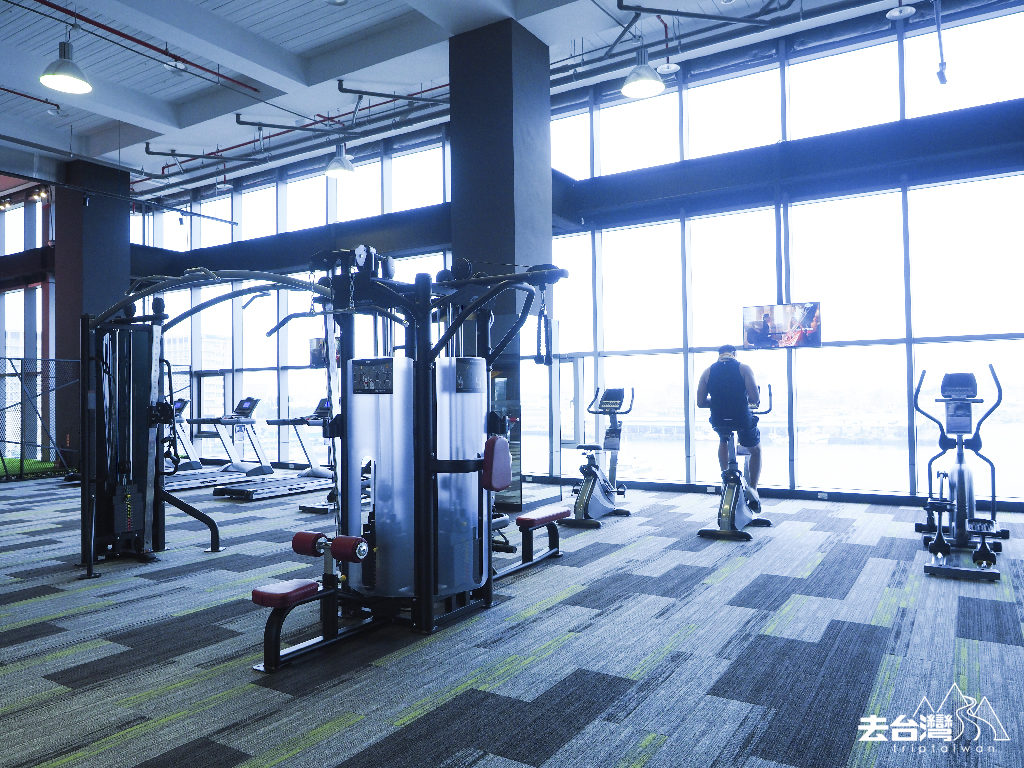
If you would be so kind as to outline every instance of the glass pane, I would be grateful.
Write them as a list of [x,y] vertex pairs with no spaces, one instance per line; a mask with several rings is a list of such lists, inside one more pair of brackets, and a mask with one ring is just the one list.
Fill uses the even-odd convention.
[[791,206],[789,217],[790,237],[791,295],[794,302],[821,302],[822,338],[826,340],[848,340],[904,337],[905,332],[904,268],[901,194],[892,192],[860,197],[828,200]]
[[590,160],[591,138],[589,111],[584,113],[556,119],[551,121],[551,155],[553,168],[575,179],[583,179],[590,178]]
[[442,203],[444,194],[443,183],[444,178],[443,153],[440,147],[429,149],[394,157],[392,161],[392,211],[402,211]]
[[[214,418],[219,417],[230,411],[230,407],[225,402],[224,377],[220,375],[199,377],[198,381],[200,389],[200,413],[195,415],[207,418]],[[196,447],[200,454],[201,458],[218,459],[227,459],[227,454],[218,437],[214,436],[196,441]],[[198,429],[206,429],[212,431],[213,427],[198,427]]]
[[[555,238],[552,243],[552,263],[568,271],[569,275],[548,289],[548,314],[557,324],[558,330],[557,353],[582,352],[593,351],[593,302],[591,237],[589,232]],[[520,348],[522,353],[532,355],[536,350],[538,301],[532,308],[534,312],[522,327]]]
[[678,220],[624,229],[603,231],[603,306],[604,348],[609,350],[676,348],[682,346],[682,324],[680,226]]
[[671,91],[660,96],[634,101],[611,107],[602,107],[599,112],[600,129],[598,149],[599,153],[599,173],[605,175],[676,162],[680,159],[679,148],[679,116],[677,92]]
[[690,310],[690,346],[718,347],[728,343],[742,346],[742,307],[776,303],[776,226],[774,209],[767,208],[686,220],[687,262],[690,274],[689,306]]
[[326,211],[326,176],[320,175],[287,182],[285,187],[286,201],[286,219],[284,231],[292,231],[321,226],[327,224]]
[[141,213],[134,213],[130,215],[130,243],[135,244],[145,244],[143,240],[143,223],[144,218]]
[[1020,70],[1019,42],[1024,36],[1024,13],[1017,12],[1006,16],[954,27],[943,27],[943,48],[947,63],[945,85],[938,81],[939,56],[937,36],[934,32],[909,38],[905,42],[906,102],[907,117],[915,117],[1024,97],[1024,82]]
[[[445,268],[445,256],[443,252],[411,257],[407,257],[395,260],[395,280],[404,283],[414,283],[416,275],[421,273],[430,275],[433,280],[438,273]],[[395,336],[393,344],[397,347],[405,344],[405,330],[401,325],[396,325],[394,330]],[[372,345],[365,347],[365,354],[372,354]],[[438,335],[435,328],[432,332],[432,338],[437,339]],[[372,342],[372,336],[363,335]]]
[[338,206],[337,221],[346,221],[381,215],[382,211],[381,202],[381,162],[375,161],[355,166],[355,173],[348,173],[338,180],[337,193]]
[[[164,355],[174,365],[191,366],[191,319],[187,318],[164,335]],[[164,293],[165,308],[168,318],[172,320],[192,307],[191,291],[187,289]]]
[[[609,356],[603,362],[605,384],[609,387],[622,387],[635,390],[633,411],[620,417],[622,428],[621,447],[618,456],[618,479],[628,485],[630,480],[683,482],[685,475],[685,417],[683,405],[683,354],[662,355]],[[604,433],[609,424],[608,417],[601,417],[595,443],[603,443]],[[607,470],[608,453],[601,454]],[[588,414],[586,420],[593,422],[594,417]]]
[[167,249],[181,252],[190,250],[190,218],[174,211],[165,211],[160,214],[161,218],[162,236],[163,241],[161,247]]
[[4,316],[5,352],[7,358],[21,358],[24,354],[24,290],[16,290],[4,293]]
[[[311,415],[322,397],[326,397],[326,372],[322,370],[294,370],[288,372],[288,404],[286,418],[292,418]],[[314,463],[320,465],[327,465],[327,445],[320,428],[300,427],[303,441]],[[294,428],[288,426],[287,442],[283,444],[281,460],[299,463],[307,461],[295,436]]]
[[[944,421],[942,405],[933,401],[940,396],[939,386],[945,372],[972,372],[976,377],[979,397],[985,401],[972,409],[974,426],[996,399],[996,389],[987,365],[992,364],[1003,388],[1003,401],[982,426],[982,453],[995,463],[998,499],[1024,499],[1024,476],[1017,469],[1020,452],[1020,426],[1024,421],[1024,340],[999,341],[920,344],[914,346],[915,366],[914,385],[923,371],[927,371],[919,401],[923,409]],[[938,427],[916,413],[916,430],[918,493],[923,496],[927,493],[927,461],[938,452]],[[991,475],[989,467],[968,450],[965,457],[973,473],[976,499],[989,499],[991,495]],[[933,465],[933,480],[935,471],[949,471],[955,454],[951,451]]]
[[[223,370],[232,368],[232,300],[226,300],[199,313],[201,340],[201,368],[205,370]],[[200,289],[200,302],[204,302],[228,292],[231,288],[226,285],[204,287]]]
[[277,233],[276,186],[270,186],[241,193],[241,206],[242,210],[240,224],[235,240],[244,240],[272,235]]
[[550,444],[549,439],[549,416],[548,367],[528,360],[520,362],[521,440],[521,473],[548,475],[549,471]]
[[[285,326],[284,331],[287,335],[287,340],[284,364],[291,366],[308,366],[310,362],[310,341],[324,339],[324,316],[314,316],[312,317],[299,317],[292,320]],[[313,295],[311,292],[287,291],[288,313],[318,311],[320,306],[311,304]],[[288,275],[294,278],[306,281],[311,281],[311,275],[305,272]],[[289,399],[294,395],[289,389]],[[326,374],[319,372],[322,379]]]
[[788,100],[787,123],[788,138],[797,139],[899,120],[898,54],[895,41],[834,55],[790,65],[787,72]]
[[[268,461],[278,461],[277,435],[278,427],[267,424],[266,420],[277,418],[278,408],[278,397],[277,376],[275,372],[267,371],[263,372],[244,372],[242,379],[242,391],[246,397],[255,397],[261,399],[254,413],[255,423],[253,427],[265,453]],[[248,461],[255,461],[257,456],[248,439],[239,434],[235,443],[240,446],[243,458]]]
[[571,360],[559,362],[560,429],[562,441],[568,441],[574,444],[579,442],[575,434],[575,411],[576,407],[575,394],[574,365]]
[[[771,412],[758,416],[762,450],[762,466],[759,487],[788,488],[788,413],[786,352],[779,350],[740,351],[737,359],[751,367],[762,398],[761,409],[768,408],[768,387],[772,390]],[[719,438],[710,425],[710,410],[695,408],[695,417],[691,441],[694,470],[693,483],[716,485],[721,483],[721,469],[718,458]],[[718,360],[717,351],[692,355],[691,390],[695,398],[699,379],[705,369]]]
[[203,215],[213,217],[214,219],[202,219],[200,223],[200,247],[209,247],[232,242],[234,227],[229,223],[232,219],[232,204],[230,194],[221,197],[202,201],[200,210]]
[[915,336],[930,336],[1019,332],[1023,328],[1019,318],[1020,287],[1024,282],[1024,221],[1020,214],[1020,200],[1024,198],[1024,176],[1013,176],[911,190],[909,194],[909,211],[913,329]]
[[684,157],[690,159],[776,143],[781,139],[781,118],[780,77],[777,68],[709,84],[689,87],[684,95],[686,132]]
[[[907,442],[907,399],[905,349],[902,345],[862,347],[832,347],[794,352],[796,448],[796,486],[802,489],[907,493],[909,489],[909,460]],[[855,372],[850,375],[837,375],[837,372]]]
[[[242,305],[242,366],[246,368],[256,368],[275,367],[277,363],[277,334],[267,337],[267,333],[277,323],[277,293],[272,291],[267,295],[252,294],[239,297]],[[237,287],[245,287],[253,283],[240,283]]]
[[3,254],[9,254],[18,253],[24,250],[24,205],[19,205],[3,212],[4,228]]
[[[571,478],[580,476],[578,468],[585,460],[576,448],[577,444],[593,443],[598,439],[596,435],[595,417],[585,412],[586,407],[595,394],[594,367],[592,356],[579,359],[583,376],[582,402],[577,404],[583,413],[583,434],[579,436],[579,440],[568,443],[562,448],[561,460],[562,476]],[[572,431],[563,429],[562,439],[569,441],[572,437]],[[566,377],[567,371],[563,368],[562,375]]]

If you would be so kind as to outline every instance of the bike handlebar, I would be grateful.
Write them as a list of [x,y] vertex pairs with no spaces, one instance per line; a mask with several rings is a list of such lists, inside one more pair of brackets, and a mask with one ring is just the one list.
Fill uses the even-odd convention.
[[768,386],[768,407],[764,410],[756,410],[752,409],[751,413],[755,415],[763,415],[769,413],[772,409],[772,389],[770,383]]

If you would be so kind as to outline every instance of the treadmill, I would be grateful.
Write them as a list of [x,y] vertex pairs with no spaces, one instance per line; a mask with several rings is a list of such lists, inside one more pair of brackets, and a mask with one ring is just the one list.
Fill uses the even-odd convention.
[[[165,490],[173,492],[222,484],[228,482],[238,482],[261,475],[271,474],[273,470],[266,458],[265,452],[253,427],[255,419],[251,417],[260,399],[245,397],[237,403],[232,413],[221,417],[194,419],[188,419],[187,423],[214,427],[230,460],[226,465],[207,469],[191,471],[170,476],[165,481]],[[233,443],[232,432],[235,427],[241,427],[256,452],[258,462],[243,462]],[[230,475],[232,479],[226,479],[224,475]]]
[[286,419],[271,419],[266,422],[274,426],[292,426],[309,467],[296,475],[288,477],[216,486],[213,490],[213,495],[248,501],[326,490],[333,487],[333,474],[329,469],[316,465],[309,453],[299,428],[305,426],[322,428],[331,416],[331,408],[329,399],[325,398],[320,400],[312,415]]

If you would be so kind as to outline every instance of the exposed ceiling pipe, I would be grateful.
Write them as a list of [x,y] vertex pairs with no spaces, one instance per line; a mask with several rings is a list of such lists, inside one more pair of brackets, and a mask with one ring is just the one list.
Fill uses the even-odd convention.
[[661,14],[685,18],[762,26],[771,26],[772,22],[764,19],[747,17],[734,17],[687,12],[671,9],[652,8],[636,5],[627,5],[621,0],[617,0],[617,9],[624,11],[631,11],[639,13]]
[[41,98],[15,90],[0,86],[0,91],[25,98],[53,107],[59,111],[60,109],[60,105],[47,99]]
[[603,60],[610,56],[619,43],[632,28],[641,18],[641,13],[634,13],[630,21],[625,25],[623,25],[619,34],[613,42],[608,47],[604,53],[598,60]]
[[315,127],[318,123],[322,123],[324,121],[316,121],[312,123],[292,126],[263,122],[257,122],[244,120],[240,113],[235,113],[236,125],[262,128],[280,129],[287,132],[292,131],[297,131],[325,135],[344,137],[344,132],[340,129],[323,129]]
[[345,94],[387,99],[392,102],[397,101],[408,101],[447,105],[450,101],[447,99],[432,97],[423,97],[416,94],[403,95],[348,88],[343,85],[343,80],[337,80],[338,91]]
[[164,151],[152,150],[150,146],[150,141],[145,142],[145,153],[151,156],[170,157],[175,159],[176,163],[180,170],[181,166],[180,160],[194,160],[209,159],[217,161],[218,163],[229,162],[247,162],[249,158],[235,158],[209,154],[200,154],[180,153],[173,149],[169,151]]
[[33,0],[36,2],[47,7],[133,43],[141,46],[181,63],[256,93],[261,92],[258,88],[228,76],[199,64],[177,54],[172,53],[164,47],[164,49],[90,18],[70,9],[65,8],[48,0]]
[[[388,100],[374,104],[369,104],[361,110],[367,111],[401,101],[416,101],[409,96],[418,96],[422,94],[449,87],[447,83],[425,89],[400,97],[389,96]],[[334,117],[317,114],[318,120],[307,124],[307,126],[314,126],[319,123],[334,122],[342,122],[342,118],[355,115],[359,111],[358,100],[357,107],[350,112],[341,113]],[[209,154],[220,157],[220,153],[232,151],[256,144],[256,139],[223,148]],[[299,129],[296,127],[288,127],[266,137],[267,139],[279,137]],[[161,175],[173,165],[167,164],[161,168]]]
[[[365,130],[353,133],[352,138],[363,139],[378,138],[389,133],[397,133],[443,121],[447,118],[447,111],[436,104],[433,110],[425,105],[414,105],[402,110],[378,117],[366,124]],[[241,164],[232,170],[232,174],[244,172],[250,168],[280,164],[285,160],[301,155],[323,154],[331,145],[323,143],[322,139],[303,136],[289,143],[281,144],[267,157],[234,158]],[[141,195],[157,196],[219,178],[224,174],[224,169],[207,167],[155,176],[147,173],[146,178],[136,181],[133,185],[147,181],[163,184],[162,189],[144,191]],[[219,164],[226,158],[216,157]],[[164,167],[172,168],[173,164]]]

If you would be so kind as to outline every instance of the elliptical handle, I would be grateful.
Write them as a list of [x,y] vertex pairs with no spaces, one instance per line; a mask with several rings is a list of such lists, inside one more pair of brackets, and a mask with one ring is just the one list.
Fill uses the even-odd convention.
[[919,404],[919,396],[926,373],[926,368],[921,373],[919,380],[914,393],[914,407],[916,411],[935,423],[938,427],[942,438],[946,437],[945,427],[940,420],[922,409]]
[[627,414],[633,409],[635,391],[632,386],[629,391],[630,393],[629,406],[624,410],[617,411],[620,416],[621,415]]
[[768,413],[772,410],[772,389],[770,383],[768,386],[768,407],[764,410],[752,410],[751,413],[755,415],[764,415]]
[[974,439],[979,435],[981,425],[989,416],[1001,403],[1003,394],[1001,386],[992,364],[990,362],[989,369],[995,383],[997,391],[997,399],[979,420],[976,425],[974,432]]

